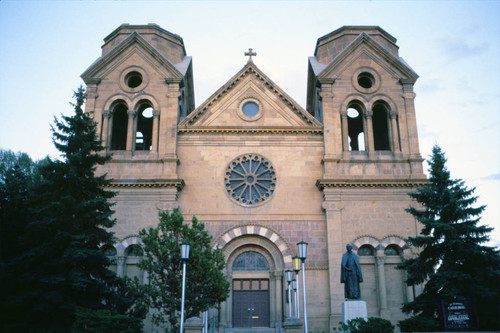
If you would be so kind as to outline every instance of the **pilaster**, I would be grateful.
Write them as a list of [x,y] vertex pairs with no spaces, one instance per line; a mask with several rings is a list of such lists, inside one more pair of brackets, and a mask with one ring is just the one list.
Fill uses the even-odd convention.
[[326,218],[327,244],[328,266],[329,292],[330,296],[329,327],[337,327],[341,317],[341,305],[344,300],[344,294],[343,289],[340,283],[340,276],[341,258],[343,249],[342,230],[342,213],[343,205],[340,194],[331,189],[324,189],[323,194],[324,201],[322,205],[325,212]]

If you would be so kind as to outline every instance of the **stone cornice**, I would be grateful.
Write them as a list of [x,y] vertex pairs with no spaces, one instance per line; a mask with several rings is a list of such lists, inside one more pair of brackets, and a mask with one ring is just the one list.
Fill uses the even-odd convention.
[[109,187],[118,188],[130,188],[134,187],[135,188],[139,187],[150,188],[163,188],[174,187],[179,191],[183,189],[185,185],[184,179],[112,179]]
[[283,127],[191,127],[189,128],[178,128],[178,134],[197,134],[201,133],[206,134],[261,134],[265,135],[270,134],[298,134],[323,135],[323,128],[295,127],[289,127],[291,128]]
[[359,179],[317,179],[316,185],[320,190],[324,190],[326,188],[396,188],[410,188],[421,187],[426,185],[428,181],[425,179]]

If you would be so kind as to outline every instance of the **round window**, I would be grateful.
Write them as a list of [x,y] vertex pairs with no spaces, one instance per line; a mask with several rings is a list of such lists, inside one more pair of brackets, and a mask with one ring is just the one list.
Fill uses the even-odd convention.
[[259,105],[255,102],[251,101],[247,101],[249,102],[244,103],[242,107],[242,111],[245,116],[249,117],[253,117],[257,115],[259,111]]
[[230,197],[237,203],[244,206],[253,206],[264,202],[271,198],[276,186],[276,175],[273,167],[269,161],[262,156],[255,154],[249,154],[236,157],[228,166],[225,173],[225,184],[226,190]]
[[375,79],[371,73],[365,72],[363,72],[359,74],[357,80],[358,84],[363,88],[367,89],[372,88],[375,82]]
[[132,71],[125,76],[125,81],[126,85],[130,88],[135,88],[141,85],[143,81],[143,77],[142,76],[139,72],[135,71]]

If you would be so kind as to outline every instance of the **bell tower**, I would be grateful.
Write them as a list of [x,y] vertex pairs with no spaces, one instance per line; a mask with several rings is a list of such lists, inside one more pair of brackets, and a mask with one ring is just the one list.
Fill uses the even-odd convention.
[[192,59],[186,53],[182,38],[161,28],[157,24],[139,25],[123,24],[103,39],[102,54],[81,76],[87,86],[86,112],[92,115],[98,126],[98,133],[103,145],[112,156],[112,160],[101,168],[113,181],[113,186],[123,189],[135,189],[137,195],[142,196],[139,192],[154,188],[161,192],[161,200],[171,202],[165,208],[174,205],[178,195],[184,184],[177,174],[178,159],[177,152],[177,124],[180,119],[187,116],[194,108]]
[[309,112],[322,121],[324,126],[325,153],[323,161],[325,179],[404,179],[423,178],[421,159],[419,149],[414,104],[413,86],[419,76],[399,56],[395,38],[379,27],[373,26],[345,26],[318,39],[314,56],[309,58],[307,104]]
[[[314,55],[309,58],[308,73],[307,108],[312,115],[323,123],[324,154],[322,159],[323,177],[315,182],[323,197],[322,207],[325,213],[328,249],[330,296],[330,326],[334,327],[341,317],[340,308],[344,300],[340,280],[340,260],[346,244],[357,240],[364,235],[397,235],[401,238],[416,231],[416,222],[403,211],[411,202],[408,193],[425,182],[418,142],[413,87],[419,75],[399,56],[395,38],[378,26],[345,26],[318,39]],[[370,312],[391,319],[391,302],[387,292],[384,274],[378,274],[378,295],[364,292]],[[385,255],[374,248],[379,271],[384,268]],[[374,304],[379,304],[379,309],[374,308]],[[412,297],[409,291],[405,297]]]

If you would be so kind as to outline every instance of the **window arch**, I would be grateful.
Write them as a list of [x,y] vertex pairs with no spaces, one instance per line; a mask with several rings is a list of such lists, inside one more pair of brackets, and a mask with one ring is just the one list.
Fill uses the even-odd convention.
[[401,255],[402,252],[400,247],[394,244],[392,244],[388,246],[384,249],[384,254],[387,256],[397,256]]
[[257,252],[253,251],[248,251],[239,255],[234,261],[232,267],[233,271],[269,271],[269,264],[265,257],[261,254]]
[[101,251],[102,251],[104,255],[110,257],[115,256],[117,255],[117,251],[115,247],[111,245],[105,245],[101,247]]
[[389,120],[389,109],[385,103],[378,102],[374,105],[373,110],[372,123],[373,127],[374,147],[375,150],[390,150]]
[[137,277],[142,284],[144,274],[138,266],[139,261],[141,256],[143,256],[143,250],[140,245],[136,244],[132,244],[125,249],[125,263],[124,272],[126,277],[133,278]]
[[135,150],[152,150],[153,123],[153,108],[151,102],[145,100],[141,100],[138,105],[136,120],[137,118],[135,141]]
[[360,247],[357,252],[358,256],[374,256],[375,254],[375,250],[372,246],[368,245],[364,245]]
[[365,151],[365,135],[363,119],[363,109],[359,101],[354,101],[349,104],[347,108],[347,123],[348,131],[349,151]]
[[118,101],[112,108],[111,138],[111,143],[110,150],[125,150],[126,148],[127,135],[128,117],[128,106],[122,101]]

